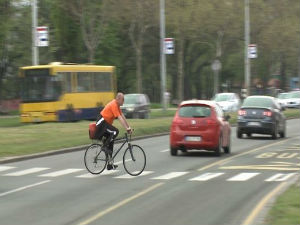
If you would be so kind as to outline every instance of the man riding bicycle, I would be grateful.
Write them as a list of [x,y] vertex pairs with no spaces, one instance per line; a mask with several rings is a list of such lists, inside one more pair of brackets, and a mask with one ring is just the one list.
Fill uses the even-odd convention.
[[[120,106],[122,106],[124,102],[124,94],[120,92],[118,92],[115,99],[108,103],[100,113],[99,117],[96,123],[97,131],[96,135],[100,140],[103,136],[107,138],[104,144],[106,146],[108,146],[108,151],[110,156],[112,157],[113,150],[114,140],[118,135],[119,131],[117,128],[112,125],[115,118],[119,119],[120,122],[122,126],[126,129],[127,133],[132,133],[132,130],[128,124],[125,117],[120,108]],[[109,164],[108,163],[107,168],[109,170],[117,168],[117,165]]]

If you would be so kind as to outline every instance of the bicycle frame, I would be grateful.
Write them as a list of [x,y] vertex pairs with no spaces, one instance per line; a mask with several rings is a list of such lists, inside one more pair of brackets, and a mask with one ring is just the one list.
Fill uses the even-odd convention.
[[[125,137],[115,139],[115,141],[121,140],[125,139],[124,140],[122,144],[119,148],[108,161],[109,162],[113,161],[116,156],[121,150],[126,143],[127,143],[129,148],[131,148],[131,144],[130,140],[131,138],[128,139],[128,135],[129,134],[125,133]],[[132,151],[130,151],[132,159],[133,159],[134,162],[136,160],[133,158]]]

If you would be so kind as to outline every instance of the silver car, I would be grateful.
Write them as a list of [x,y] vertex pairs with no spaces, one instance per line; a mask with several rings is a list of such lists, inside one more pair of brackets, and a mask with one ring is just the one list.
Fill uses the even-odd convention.
[[238,95],[234,93],[217,93],[212,100],[218,103],[218,104],[222,109],[225,112],[233,112],[238,110],[240,106],[240,99]]

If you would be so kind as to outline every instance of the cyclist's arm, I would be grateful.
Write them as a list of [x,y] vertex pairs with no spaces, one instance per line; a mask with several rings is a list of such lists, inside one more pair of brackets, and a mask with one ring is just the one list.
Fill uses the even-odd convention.
[[118,115],[118,119],[123,127],[124,127],[127,131],[132,129],[130,127],[126,120],[125,115],[124,117],[123,112],[119,117]]

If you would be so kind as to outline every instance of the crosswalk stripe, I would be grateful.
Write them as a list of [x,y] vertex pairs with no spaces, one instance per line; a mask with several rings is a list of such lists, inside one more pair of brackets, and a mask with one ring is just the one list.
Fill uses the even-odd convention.
[[35,167],[36,168],[32,168],[28,169],[15,172],[6,174],[3,176],[20,176],[34,173],[42,171],[49,169],[50,168]]
[[43,177],[56,177],[72,173],[84,170],[85,169],[64,169],[66,170],[62,170],[54,172],[43,174],[38,176]]
[[[114,177],[114,178],[129,179],[135,178],[138,176],[132,176],[128,174],[123,174],[125,175],[122,175]],[[154,173],[153,172],[155,171],[144,171],[137,177],[144,176]]]
[[188,173],[189,172],[172,172],[168,173],[164,175],[152,178],[150,179],[163,180],[167,180],[172,179],[177,177],[182,176]]
[[294,175],[297,173],[295,173],[283,174],[279,173],[277,174],[276,174],[273,176],[265,180],[266,181],[268,182],[273,181],[284,181],[288,179]]
[[94,178],[102,176],[108,175],[119,172],[119,170],[105,170],[100,174],[96,174],[98,175],[94,174],[88,173],[81,175],[75,177],[82,178]]
[[199,176],[189,179],[191,181],[205,181],[215,178],[224,174],[225,173],[206,173],[204,174],[203,174]]
[[6,166],[0,166],[0,172],[4,171],[15,168],[16,167]]
[[227,179],[227,181],[245,181],[251,179],[253,177],[258,175],[259,174],[261,173],[241,173],[231,178]]

